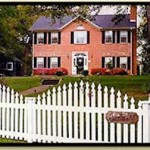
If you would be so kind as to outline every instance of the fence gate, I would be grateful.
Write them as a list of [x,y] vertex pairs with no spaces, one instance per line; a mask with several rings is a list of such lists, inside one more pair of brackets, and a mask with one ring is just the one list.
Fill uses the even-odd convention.
[[115,92],[114,88],[102,87],[100,84],[98,85],[87,83],[89,82],[84,83],[81,81],[78,85],[77,83],[66,85],[64,84],[62,87],[54,88],[41,96],[36,97],[28,97],[24,98],[23,96],[7,87],[0,85],[0,136],[3,138],[17,139],[24,140],[28,142],[57,143],[55,142],[62,143],[150,143],[150,101],[139,101],[137,106],[135,103],[135,101],[132,97],[129,101],[127,95],[122,95],[120,91]]

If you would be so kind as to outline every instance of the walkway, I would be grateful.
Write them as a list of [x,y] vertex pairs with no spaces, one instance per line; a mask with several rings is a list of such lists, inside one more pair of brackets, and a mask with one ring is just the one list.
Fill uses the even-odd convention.
[[27,90],[25,91],[19,92],[24,95],[24,96],[34,94],[47,90],[49,87],[49,85],[41,85]]

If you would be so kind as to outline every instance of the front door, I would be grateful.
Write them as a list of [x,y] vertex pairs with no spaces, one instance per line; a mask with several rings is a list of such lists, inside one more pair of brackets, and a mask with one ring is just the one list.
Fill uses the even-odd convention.
[[73,52],[72,55],[72,74],[82,74],[83,69],[84,70],[88,70],[88,62],[87,64],[88,60],[88,53],[86,52]]
[[84,57],[77,57],[77,74],[82,74],[82,72],[84,69]]

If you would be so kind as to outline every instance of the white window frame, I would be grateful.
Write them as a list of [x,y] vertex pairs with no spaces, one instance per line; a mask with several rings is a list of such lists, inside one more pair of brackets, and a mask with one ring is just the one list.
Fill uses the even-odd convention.
[[[120,64],[120,68],[126,69],[127,71],[128,63],[127,57],[120,57]],[[121,66],[123,64],[127,65],[126,66],[126,68],[125,68]],[[126,59],[126,60],[125,61],[125,59]]]
[[[37,44],[44,44],[44,37],[44,33],[37,33]],[[41,38],[43,41],[42,43],[39,42],[39,38]]]
[[[50,60],[51,60],[50,63],[50,68],[59,68],[58,67],[58,57],[51,57]],[[55,63],[57,62],[57,66],[55,66],[53,67],[53,63]],[[54,61],[55,62],[53,62],[53,61]],[[57,61],[56,61],[56,60],[57,60]]]
[[[13,71],[13,62],[7,62],[6,65],[6,70],[9,71]],[[8,69],[8,65],[11,65],[10,69],[9,67]]]
[[[74,44],[87,44],[87,31],[74,31]],[[83,38],[83,41],[80,41],[81,38]],[[79,41],[79,42],[78,43],[78,41]]]
[[[120,43],[126,43],[128,42],[128,32],[126,31],[120,31],[120,39]],[[126,37],[126,41],[125,42],[121,42],[123,41],[121,39],[124,37]],[[126,35],[125,36],[125,34],[126,34]]]
[[[44,61],[44,57],[38,57],[37,60],[37,68],[44,68]],[[43,67],[39,67],[39,66],[40,62],[42,66],[43,65]],[[42,63],[43,63],[43,64],[42,64]]]
[[[113,31],[109,30],[110,31],[105,31],[105,43],[112,43],[113,41]],[[107,36],[111,36],[111,41],[110,42],[106,41]]]
[[[110,60],[112,62],[112,67],[113,65],[113,57],[105,57],[105,63],[105,68],[109,69],[107,66],[107,64],[109,63]],[[106,61],[108,58],[109,60],[109,61]]]
[[[58,37],[59,39],[58,34],[58,32],[51,32],[51,44],[58,44],[58,39],[59,41]],[[54,35],[57,39],[57,42],[53,42]]]

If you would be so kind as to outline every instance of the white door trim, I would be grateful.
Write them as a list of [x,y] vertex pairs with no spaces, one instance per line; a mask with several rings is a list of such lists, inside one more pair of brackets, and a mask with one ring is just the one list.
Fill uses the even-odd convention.
[[88,52],[82,51],[75,51],[77,52],[72,52],[72,74],[75,75],[77,74],[76,64],[77,56],[74,55],[81,53],[85,54],[86,55],[82,57],[84,57],[84,70],[88,70]]

